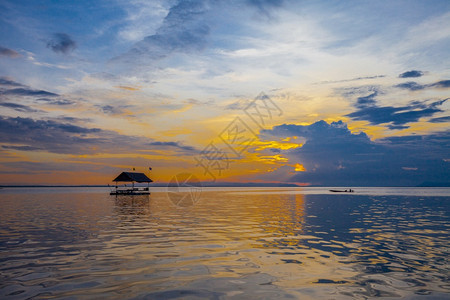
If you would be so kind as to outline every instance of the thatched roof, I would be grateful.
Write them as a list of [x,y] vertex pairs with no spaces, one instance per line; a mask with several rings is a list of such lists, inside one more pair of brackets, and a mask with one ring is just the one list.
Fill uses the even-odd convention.
[[154,182],[143,173],[129,172],[122,172],[121,174],[116,177],[113,181],[118,182],[143,182]]

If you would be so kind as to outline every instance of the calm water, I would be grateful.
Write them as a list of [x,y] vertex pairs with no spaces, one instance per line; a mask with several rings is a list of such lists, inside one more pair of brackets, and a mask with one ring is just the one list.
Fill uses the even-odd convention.
[[[195,205],[175,206],[163,188],[155,188],[150,196],[109,196],[103,188],[48,189],[0,189],[0,299],[7,299],[78,299],[166,299],[171,298],[194,299],[361,299],[376,297],[417,299],[450,299],[449,267],[450,189],[402,189],[360,188],[353,194],[333,194],[322,188],[205,188]],[[194,195],[188,191],[177,194],[188,198]]]

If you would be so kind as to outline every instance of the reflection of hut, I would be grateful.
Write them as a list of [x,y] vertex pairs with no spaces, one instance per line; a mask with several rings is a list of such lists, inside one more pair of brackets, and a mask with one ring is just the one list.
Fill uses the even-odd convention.
[[[143,173],[129,172],[123,172],[113,180],[116,184],[114,190],[109,193],[112,195],[138,195],[149,194],[149,183],[154,182]],[[131,187],[127,187],[125,183],[123,187],[119,187],[118,184],[120,182],[131,182]],[[135,187],[135,183],[147,183],[147,187]]]

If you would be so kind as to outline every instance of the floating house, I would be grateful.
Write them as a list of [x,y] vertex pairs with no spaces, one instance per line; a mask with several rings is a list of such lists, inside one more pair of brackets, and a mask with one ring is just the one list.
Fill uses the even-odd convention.
[[[114,190],[110,192],[110,195],[141,195],[150,194],[149,187],[149,183],[154,182],[143,173],[131,172],[122,172],[113,180],[116,184]],[[135,187],[135,183],[147,183],[147,187]],[[118,182],[124,182],[131,183],[131,187],[126,184],[123,186],[118,186]]]

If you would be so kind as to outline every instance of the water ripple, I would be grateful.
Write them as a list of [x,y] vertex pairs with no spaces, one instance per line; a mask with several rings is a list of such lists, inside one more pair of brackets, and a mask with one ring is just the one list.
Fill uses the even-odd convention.
[[121,299],[176,298],[241,299],[245,298],[280,299],[331,299],[365,299],[373,297],[391,297],[416,298],[433,296],[437,299],[449,298],[449,232],[450,208],[449,197],[385,195],[329,195],[290,193],[280,193],[264,190],[259,192],[206,190],[197,205],[183,208],[174,207],[163,191],[149,196],[123,197],[111,197],[105,193],[15,193],[2,195],[0,219],[0,299],[100,298]]

